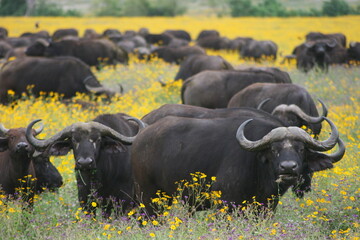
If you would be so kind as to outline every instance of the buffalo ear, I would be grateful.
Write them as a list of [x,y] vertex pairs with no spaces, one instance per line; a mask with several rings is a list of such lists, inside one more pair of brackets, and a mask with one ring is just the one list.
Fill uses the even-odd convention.
[[115,141],[109,138],[105,138],[102,143],[102,149],[109,153],[110,153],[126,152],[127,151],[127,147],[126,149],[125,145],[118,141]]
[[309,150],[307,153],[307,158],[308,166],[310,170],[310,172],[323,171],[321,170],[329,169],[333,167],[332,159],[328,156],[319,152],[317,152]]
[[4,151],[8,150],[8,138],[0,138],[0,152],[4,152]]
[[51,145],[49,149],[47,149],[50,157],[50,155],[57,156],[63,156],[67,154],[72,148],[72,146],[70,142],[68,141],[58,141]]

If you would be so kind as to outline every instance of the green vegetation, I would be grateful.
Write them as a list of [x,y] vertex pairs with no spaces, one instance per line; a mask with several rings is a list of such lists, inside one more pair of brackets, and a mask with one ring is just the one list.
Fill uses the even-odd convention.
[[[229,15],[233,17],[249,16],[262,17],[269,17],[273,16],[278,17],[303,16],[338,16],[351,14],[356,15],[360,14],[360,3],[356,6],[351,6],[346,0],[325,0],[320,7],[316,8],[311,4],[312,7],[307,9],[299,6],[293,7],[288,7],[289,2],[282,0],[260,0],[256,1],[246,0],[228,0],[224,1],[204,0],[189,1],[165,0],[93,0],[86,4],[91,12],[87,13],[94,16],[169,16],[169,17],[187,14],[195,8],[202,9],[205,13],[207,9],[211,9],[219,16],[224,16]],[[87,11],[81,12],[75,9],[63,10],[63,6],[54,0],[50,1],[40,0],[0,0],[0,16],[19,16],[23,15],[38,16],[80,16]],[[77,0],[66,4],[75,8]]]

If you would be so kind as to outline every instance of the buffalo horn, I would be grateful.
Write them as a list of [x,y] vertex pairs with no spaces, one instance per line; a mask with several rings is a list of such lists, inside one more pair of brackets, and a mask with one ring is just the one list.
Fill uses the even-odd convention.
[[275,141],[281,141],[286,138],[297,140],[304,142],[309,148],[318,151],[326,151],[331,149],[335,146],[337,142],[339,137],[339,133],[335,125],[328,119],[325,116],[324,118],[329,124],[331,128],[331,134],[329,138],[323,141],[319,141],[312,138],[307,132],[300,128],[296,127],[279,127],[272,130],[261,139],[256,141],[251,141],[247,139],[244,135],[244,128],[252,119],[247,120],[240,125],[237,131],[236,137],[240,144],[243,148],[249,151],[256,151],[261,150],[267,147],[271,143]]
[[37,120],[32,121],[28,126],[26,130],[26,137],[29,142],[30,143],[37,149],[44,149],[46,148],[57,140],[67,138],[71,136],[71,126],[69,126],[65,128],[60,132],[59,132],[50,138],[45,140],[40,140],[34,137],[32,133],[32,128],[37,122],[41,121],[41,119],[37,119]]
[[333,48],[337,45],[337,41],[335,39],[331,39],[331,42],[327,42],[327,45],[332,48]]
[[332,154],[324,154],[327,156],[332,160],[332,163],[336,163],[337,162],[340,160],[341,160],[345,153],[345,146],[343,141],[339,138],[338,141],[338,151]]
[[304,45],[305,47],[310,48],[314,46],[315,44],[315,42],[313,41],[309,42],[305,42]]
[[101,132],[102,135],[110,137],[114,139],[116,139],[125,143],[129,143],[130,144],[134,141],[136,136],[128,137],[123,135],[111,128],[100,123],[96,122],[90,122],[86,123],[77,123],[83,125],[87,124],[91,127],[93,127],[97,129]]
[[3,125],[4,124],[0,124],[0,133],[6,134],[9,130],[10,129],[6,129]]
[[267,102],[271,100],[271,98],[267,98],[265,99],[258,104],[257,108],[258,110],[262,110],[262,108]]
[[353,48],[354,47],[356,46],[356,42],[352,41],[351,41],[349,46]]
[[325,119],[322,117],[326,117],[328,112],[326,107],[324,103],[319,99],[318,99],[322,106],[322,112],[323,110],[322,116],[316,117],[311,116],[305,113],[301,108],[296,105],[293,104],[289,105],[282,104],[278,106],[273,110],[271,114],[274,115],[278,112],[291,112],[295,114],[299,117],[305,121],[309,123],[319,123],[323,121]]
[[133,121],[137,123],[139,126],[139,130],[145,128],[147,125],[148,127],[148,125],[139,119],[134,117],[125,117],[125,119],[129,121]]

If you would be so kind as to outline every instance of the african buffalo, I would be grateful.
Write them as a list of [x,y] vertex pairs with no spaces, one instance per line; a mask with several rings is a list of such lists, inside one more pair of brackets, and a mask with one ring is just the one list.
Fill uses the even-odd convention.
[[206,53],[204,49],[200,47],[196,46],[186,46],[175,48],[166,46],[162,46],[162,47],[155,48],[151,53],[152,56],[157,56],[157,57],[162,59],[166,62],[179,64],[187,57],[194,54],[199,54],[206,55]]
[[165,34],[169,34],[176,38],[185,40],[190,42],[192,40],[190,35],[187,31],[183,30],[165,30],[164,32]]
[[226,70],[222,71],[203,71],[187,79],[183,84],[181,91],[181,95],[182,103],[185,104],[210,108],[225,108],[232,97],[238,92],[251,84],[259,82],[282,83],[289,83],[287,79],[280,77],[276,74],[272,74],[271,72],[258,70],[255,71],[251,70]]
[[37,39],[36,41],[26,48],[25,53],[28,56],[44,56],[46,48],[49,46],[50,42],[44,39]]
[[144,36],[144,37],[148,44],[168,45],[174,37],[171,35],[166,33],[156,34],[150,34],[150,33]]
[[241,46],[240,52],[240,56],[245,59],[249,59],[248,58],[253,59],[256,61],[260,61],[265,59],[263,58],[269,58],[267,59],[275,60],[276,59],[278,47],[276,43],[272,41],[268,40],[264,41],[250,40],[249,42],[242,47]]
[[294,49],[293,53],[296,57],[297,63],[297,68],[303,72],[307,72],[313,68],[316,67],[325,72],[327,72],[330,64],[339,64],[347,62],[347,56],[346,49],[337,43],[335,40],[331,39],[332,40],[318,40],[304,43],[298,46]]
[[[309,123],[302,115],[297,113],[299,107],[306,115],[317,118],[319,116],[316,105],[309,92],[303,87],[295,84],[287,83],[282,84],[272,83],[256,83],[248,86],[235,94],[230,100],[227,106],[228,108],[247,107],[257,108],[260,103],[267,99],[270,99],[266,103],[262,105],[261,110],[271,113],[290,125],[300,127],[304,125],[311,129],[316,136],[320,134],[321,128],[321,123]],[[297,107],[294,106],[289,109],[289,107],[278,108],[280,104],[291,105],[296,105]]]
[[47,153],[42,153],[40,154],[32,157],[32,161],[34,166],[37,182],[36,183],[36,187],[35,189],[36,193],[40,193],[44,191],[44,190],[55,191],[63,185],[63,179],[60,173],[56,167],[52,164]]
[[198,40],[211,36],[215,36],[219,37],[220,35],[220,33],[216,30],[202,30],[199,34],[197,38],[196,37],[196,41],[200,41]]
[[237,38],[230,40],[230,41],[228,45],[228,49],[231,50],[235,51],[239,51],[250,42],[254,39],[253,38],[247,37],[237,37]]
[[[32,156],[35,150],[31,144],[29,144],[25,137],[25,128],[17,128],[7,129],[2,125],[0,125],[0,132],[2,136],[0,139],[0,188],[7,196],[11,196],[15,198],[20,197],[25,202],[32,206],[36,185],[36,175]],[[42,131],[42,127],[38,129],[30,131],[28,135],[37,135]],[[15,194],[21,194],[18,196]]]
[[[131,151],[131,160],[133,168],[137,196],[144,205],[150,214],[152,214],[151,199],[157,197],[156,192],[160,190],[170,196],[176,192],[177,188],[176,182],[184,179],[190,180],[190,173],[203,172],[207,178],[216,177],[216,181],[210,188],[214,191],[222,191],[221,199],[236,206],[255,201],[261,203],[265,207],[275,209],[281,196],[286,192],[288,188],[299,183],[299,179],[304,172],[308,174],[330,168],[344,156],[345,148],[339,137],[337,129],[331,121],[325,118],[331,127],[331,135],[327,140],[321,141],[314,139],[302,129],[297,127],[285,127],[274,117],[268,117],[269,113],[264,113],[266,117],[255,117],[249,120],[249,116],[226,118],[200,119],[168,116],[145,128],[137,137],[133,143]],[[339,141],[339,149],[337,153],[329,155],[322,153],[333,148]],[[201,208],[209,207],[205,205]]]
[[[95,201],[102,209],[105,217],[109,217],[113,208],[115,208],[117,214],[123,213],[129,207],[134,195],[134,189],[130,159],[130,147],[140,129],[146,126],[140,120],[127,116],[129,115],[118,113],[120,114],[106,114],[96,117],[93,121],[85,123],[81,122],[73,124],[65,128],[46,140],[38,140],[31,134],[32,126],[41,120],[34,120],[27,128],[26,136],[31,144],[38,150],[46,150],[53,155],[67,155],[72,149],[75,161],[75,170],[78,189],[78,197],[80,204],[84,211],[96,215],[96,208],[92,205]],[[134,121],[137,123],[130,122],[130,120]]]
[[117,63],[128,64],[128,60],[129,60],[127,52],[126,52],[117,46],[112,42],[106,39],[100,39],[92,40],[85,39],[87,40],[64,40],[56,42],[51,42],[45,49],[44,55],[48,57],[61,56],[71,56],[76,57],[80,59],[90,66],[96,66],[99,70],[101,66],[103,64],[111,65],[115,66]]
[[0,27],[0,39],[6,39],[4,38],[8,37],[8,30],[6,28],[2,27]]
[[347,50],[348,59],[351,63],[351,61],[360,62],[360,42],[350,42],[349,48]]
[[[252,118],[257,117],[265,118],[266,114],[263,110],[259,110],[252,108],[243,107],[235,108],[224,108],[210,109],[196,106],[177,104],[166,104],[154,110],[143,117],[141,120],[150,125],[167,116],[172,116],[203,119],[239,117],[239,116]],[[284,105],[280,105],[279,111],[280,110],[287,115],[293,115],[310,124],[318,123],[324,119],[321,117],[313,117],[306,114],[299,108],[295,108],[291,106],[287,107],[280,107]],[[311,191],[311,186],[312,174],[304,173],[301,178],[301,181],[293,187],[293,192],[299,197],[303,197],[305,192]],[[286,121],[286,119],[276,116],[281,124],[287,127],[292,126],[297,126],[295,122]],[[323,106],[323,116],[327,115],[327,109]],[[272,114],[271,116],[269,113],[267,117],[275,121]]]
[[341,33],[325,34],[318,32],[309,32],[305,37],[307,42],[312,41],[323,40],[327,40],[334,39],[338,42],[337,43],[344,47],[346,47],[346,37],[345,35]]
[[[196,106],[180,104],[166,104],[154,110],[142,117],[142,121],[149,125],[153,124],[163,118],[170,116],[193,118],[203,119],[210,118],[226,118],[242,116],[255,117],[266,117],[263,111],[250,108],[222,108],[212,109]],[[283,122],[279,119],[279,123],[283,124]],[[269,113],[269,118],[273,118]]]
[[197,42],[197,45],[203,48],[208,49],[218,50],[225,49],[229,49],[229,48],[231,41],[227,37],[213,36],[210,36],[199,39]]
[[23,57],[4,64],[0,72],[0,103],[6,104],[13,100],[9,98],[8,91],[13,90],[15,97],[20,97],[22,93],[25,93],[29,91],[29,87],[32,86],[31,93],[38,97],[41,92],[55,92],[63,95],[63,98],[69,98],[75,96],[77,92],[82,93],[89,93],[104,94],[110,97],[119,92],[117,92],[112,89],[103,87],[87,65],[77,58],[71,57],[56,57],[52,58],[34,57]]
[[200,54],[195,54],[197,55],[191,55],[186,58],[180,65],[179,71],[178,72],[175,77],[175,81],[182,79],[184,81],[188,78],[200,72],[207,70],[230,70],[234,69],[232,65],[230,63],[220,56],[212,56]]
[[54,41],[58,41],[64,38],[65,37],[69,36],[78,37],[79,35],[78,30],[77,30],[73,28],[68,28],[66,29],[59,29],[54,32],[52,36],[52,40]]
[[10,44],[5,41],[0,41],[0,59],[5,57],[9,51],[11,51],[13,48]]

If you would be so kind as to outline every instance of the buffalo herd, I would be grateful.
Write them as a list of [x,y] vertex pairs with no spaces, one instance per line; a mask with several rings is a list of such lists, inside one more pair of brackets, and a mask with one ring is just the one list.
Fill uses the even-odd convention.
[[[7,129],[0,124],[0,188],[9,197],[16,197],[17,189],[24,186],[19,197],[31,207],[34,201],[34,195],[47,190],[55,191],[63,185],[62,177],[56,168],[49,160],[50,156],[64,156],[72,150],[79,202],[83,210],[92,215],[96,216],[96,205],[101,208],[104,217],[109,217],[113,211],[117,217],[124,214],[137,204],[144,204],[147,214],[151,215],[155,213],[151,205],[159,190],[173,196],[177,190],[176,181],[192,179],[190,173],[203,172],[209,181],[211,177],[217,177],[210,190],[222,192],[221,199],[233,206],[239,206],[256,201],[266,208],[275,209],[281,196],[291,189],[298,198],[311,190],[312,173],[330,168],[344,156],[345,146],[334,123],[327,116],[327,106],[319,99],[323,109],[320,114],[310,93],[303,87],[293,83],[288,73],[274,67],[236,67],[222,57],[207,54],[207,49],[235,51],[245,60],[252,59],[258,62],[266,60],[274,61],[278,57],[278,45],[270,40],[256,40],[250,37],[227,38],[215,30],[202,30],[195,40],[185,30],[167,30],[155,35],[145,28],[135,31],[120,32],[116,29],[107,29],[102,34],[88,28],[82,38],[77,29],[59,29],[51,35],[46,31],[23,34],[19,37],[9,37],[7,28],[0,28],[0,57],[4,59],[0,72],[0,104],[11,104],[25,92],[39,97],[41,92],[58,92],[65,101],[79,93],[104,95],[110,99],[122,91],[100,84],[90,67],[101,69],[103,65],[129,64],[129,56],[141,58],[146,62],[158,57],[167,63],[180,65],[174,81],[182,80],[181,95],[182,104],[166,104],[138,119],[123,113],[102,114],[87,122],[78,122],[61,129],[47,139],[39,139],[38,135],[43,129],[42,125],[37,130],[32,127],[42,120],[38,119],[21,128]],[[286,56],[285,60],[296,59],[298,69],[305,72],[315,68],[326,72],[332,64],[352,64],[360,59],[360,42],[351,42],[348,48],[346,38],[342,33],[328,34],[312,32],[305,36],[305,41],[294,48],[291,55]],[[329,126],[330,134],[326,140],[319,140],[323,122]],[[208,208],[211,202],[204,202],[198,209]],[[337,151],[331,154],[326,152],[336,147]]]

